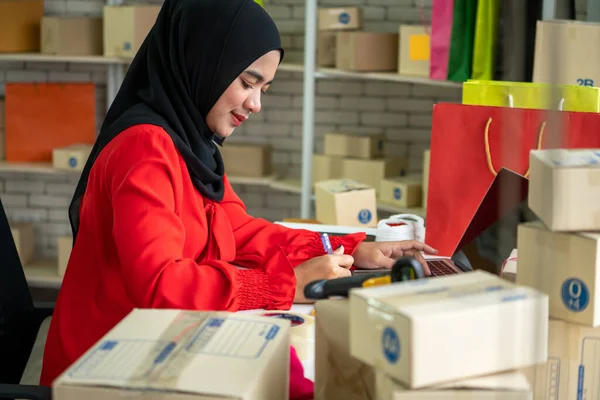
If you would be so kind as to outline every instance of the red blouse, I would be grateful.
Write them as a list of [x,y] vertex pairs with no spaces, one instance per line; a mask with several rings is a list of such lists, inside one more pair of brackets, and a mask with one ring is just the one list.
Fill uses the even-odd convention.
[[[203,198],[193,186],[185,163],[168,135],[162,128],[152,125],[137,125],[122,132],[105,147],[92,168],[80,212],[80,227],[57,301],[45,348],[41,384],[49,387],[52,381],[134,308],[169,308],[202,310],[289,309],[293,303],[296,282],[293,268],[310,258],[325,254],[318,234],[310,231],[294,230],[248,215],[244,206],[226,178],[224,200],[218,202]],[[331,238],[333,249],[343,244],[347,254],[351,254],[366,235],[361,233]]]

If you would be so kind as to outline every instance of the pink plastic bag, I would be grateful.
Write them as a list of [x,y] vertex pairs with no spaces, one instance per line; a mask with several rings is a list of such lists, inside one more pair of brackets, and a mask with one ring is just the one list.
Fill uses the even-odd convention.
[[433,0],[431,23],[430,56],[430,79],[448,80],[448,66],[452,28],[454,4],[454,0]]

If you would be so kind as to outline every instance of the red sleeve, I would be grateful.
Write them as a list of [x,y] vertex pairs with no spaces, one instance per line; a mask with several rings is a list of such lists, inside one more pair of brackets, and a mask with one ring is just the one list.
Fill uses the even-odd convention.
[[[247,214],[245,205],[237,195],[226,178],[225,183],[225,195],[222,205],[228,214],[233,227],[237,250],[236,263],[251,268],[261,267],[265,259],[269,262],[267,254],[272,246],[279,246],[285,253],[289,261],[294,267],[312,258],[326,254],[319,233],[306,230],[290,229],[263,219],[253,217]],[[343,236],[330,236],[331,243],[334,250],[343,244],[346,254],[353,254],[356,248],[366,237],[364,231]]]
[[192,259],[183,257],[185,232],[183,224],[175,212],[177,187],[182,175],[179,154],[168,136],[146,131],[126,138],[110,156],[106,185],[112,198],[114,223],[113,234],[123,271],[123,279],[130,295],[137,306],[142,307],[235,311],[241,309],[270,308],[290,308],[294,297],[295,279],[292,269],[283,252],[274,247],[269,254],[275,264],[289,266],[275,271],[263,270],[244,270],[219,260],[209,260],[200,265]]

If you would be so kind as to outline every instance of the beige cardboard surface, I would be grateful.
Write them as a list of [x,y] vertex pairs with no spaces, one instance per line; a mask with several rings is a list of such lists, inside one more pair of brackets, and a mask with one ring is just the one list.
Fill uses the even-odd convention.
[[362,8],[356,7],[329,7],[327,8],[319,8],[318,15],[318,27],[319,31],[328,31],[361,29],[363,26],[363,12]]
[[336,58],[336,31],[319,31],[317,34],[317,65],[323,67],[334,67]]
[[380,184],[379,199],[385,202],[400,207],[416,207],[421,206],[422,200],[422,181],[423,179],[421,175],[409,175],[404,177],[395,177],[383,179]]
[[358,159],[352,159],[346,158],[343,163],[343,177],[347,179],[353,179],[375,188],[380,188],[381,182],[385,178],[405,175],[408,169],[408,158],[393,158],[366,160]]
[[[536,30],[533,82],[587,86],[600,86],[600,27],[597,23],[577,21],[537,21]],[[561,62],[556,62],[556,54],[560,54]]]
[[40,0],[0,0],[0,53],[23,52],[36,52],[40,50],[40,21],[44,14],[44,1]]
[[342,179],[340,180],[331,180],[319,182],[315,184],[315,198],[316,218],[321,224],[367,227],[375,227],[377,224],[377,216],[376,193],[375,189],[359,182],[352,180]]
[[82,144],[76,144],[70,146],[53,149],[52,156],[53,167],[62,170],[71,170],[82,171],[88,158],[92,148],[92,145]]
[[72,400],[77,399],[96,400],[121,397],[125,394],[141,400],[156,399],[166,400],[209,399],[227,398],[232,399],[286,399],[289,391],[289,320],[221,312],[199,312],[162,309],[135,309],[53,382],[53,400]]
[[103,49],[103,22],[102,18],[63,16],[44,16],[41,22],[41,53],[55,55],[76,55],[80,56],[97,55],[102,55]]
[[316,365],[315,400],[361,400],[373,398],[374,392],[375,378],[373,368],[357,360],[350,355],[349,340],[349,320],[350,314],[349,303],[347,299],[325,300],[316,302]]
[[57,238],[58,256],[58,260],[57,271],[59,276],[64,276],[67,267],[71,252],[73,243],[73,240],[72,236],[61,236]]
[[430,279],[402,282],[390,285],[352,290],[350,294],[351,317],[350,322],[350,347],[352,356],[374,367],[408,387],[415,389],[531,366],[547,360],[548,296],[533,289],[515,285],[494,275],[481,271],[475,271]]
[[600,310],[597,293],[598,283],[598,274],[600,270],[600,232],[590,233],[582,233],[550,232],[541,222],[537,221],[518,225],[518,271],[516,277],[517,283],[535,288],[549,295],[549,312],[551,317],[591,326],[600,326]]
[[343,172],[343,160],[341,157],[324,155],[325,154],[314,154],[313,157],[312,173],[313,177],[313,184],[320,181],[323,181],[342,178]]
[[104,51],[105,56],[132,58],[136,53],[156,20],[160,7],[161,6],[145,4],[147,5],[138,5],[104,6],[104,27],[103,31]]
[[386,137],[382,134],[361,134],[342,132],[326,132],[324,138],[324,154],[332,156],[366,159],[377,159],[384,156],[384,148],[383,144]]
[[555,149],[551,150],[535,150],[530,153],[530,170],[528,203],[529,207],[544,224],[554,231],[600,231],[600,149],[583,150],[579,149]]
[[34,227],[32,223],[22,223],[10,223],[13,238],[22,266],[25,266],[33,260],[34,256],[35,244]]
[[398,65],[398,33],[357,32],[345,31],[337,33],[336,44],[336,68],[345,70],[360,71],[397,71]]
[[263,144],[226,143],[224,146],[219,148],[225,165],[225,172],[230,176],[238,176],[261,177],[270,175],[272,172],[272,146]]
[[399,49],[398,74],[416,76],[427,78],[429,77],[430,61],[430,39],[431,27],[420,25],[401,25],[399,29]]
[[429,180],[429,176],[430,154],[430,150],[426,150],[424,153],[423,162],[423,198],[422,203],[423,201],[423,206],[426,207],[427,205],[428,186]]

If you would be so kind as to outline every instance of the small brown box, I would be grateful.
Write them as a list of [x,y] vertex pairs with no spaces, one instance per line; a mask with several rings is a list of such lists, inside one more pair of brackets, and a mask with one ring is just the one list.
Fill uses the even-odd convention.
[[343,32],[337,32],[336,43],[336,68],[345,70],[358,71],[392,71],[396,72],[398,67],[398,59],[399,33],[393,33],[357,32],[345,31]]
[[40,22],[44,13],[44,2],[41,0],[0,0],[0,53],[19,52],[35,52],[40,50]]
[[381,181],[380,188],[379,197],[381,201],[400,207],[417,207],[421,206],[422,198],[422,176],[418,175],[411,175],[413,176],[397,177],[388,178]]
[[91,145],[83,144],[77,144],[69,146],[53,149],[52,159],[54,168],[62,170],[71,170],[82,171],[91,151],[92,147]]
[[270,145],[256,144],[226,143],[219,149],[225,165],[225,172],[230,176],[260,177],[269,176],[272,172],[272,148]]
[[323,224],[366,227],[375,227],[377,224],[377,213],[376,194],[375,189],[359,182],[354,180],[342,179],[340,180],[331,180],[319,182],[315,185],[315,201],[316,219]]
[[25,266],[33,261],[34,255],[35,244],[34,239],[34,228],[32,223],[12,223],[10,225],[13,238],[22,266]]
[[101,55],[103,50],[103,18],[54,16],[46,16],[42,18],[41,27],[41,53],[56,55],[73,55],[78,56]]
[[161,7],[157,5],[143,4],[145,5],[130,5],[108,6],[104,6],[104,27],[103,31],[104,55],[108,57],[119,57],[130,58],[134,57],[155,22]]
[[344,30],[348,30],[361,29],[363,26],[363,10],[358,7],[338,7],[336,8],[320,8],[318,14],[318,31]]
[[387,158],[385,159],[375,159],[371,160],[355,159],[345,159],[343,167],[343,177],[347,179],[353,179],[370,186],[374,188],[379,188],[382,180],[386,178],[406,175],[408,168],[408,158]]
[[336,60],[336,31],[321,31],[317,33],[317,65],[321,67],[334,67]]
[[313,184],[320,181],[323,181],[342,178],[343,170],[343,158],[339,157],[320,154],[315,154],[313,157],[313,164],[312,168]]
[[327,132],[324,138],[324,153],[330,156],[351,157],[365,159],[374,159],[383,157],[384,154],[383,143],[385,136],[381,134],[375,134],[371,135],[335,132]]

